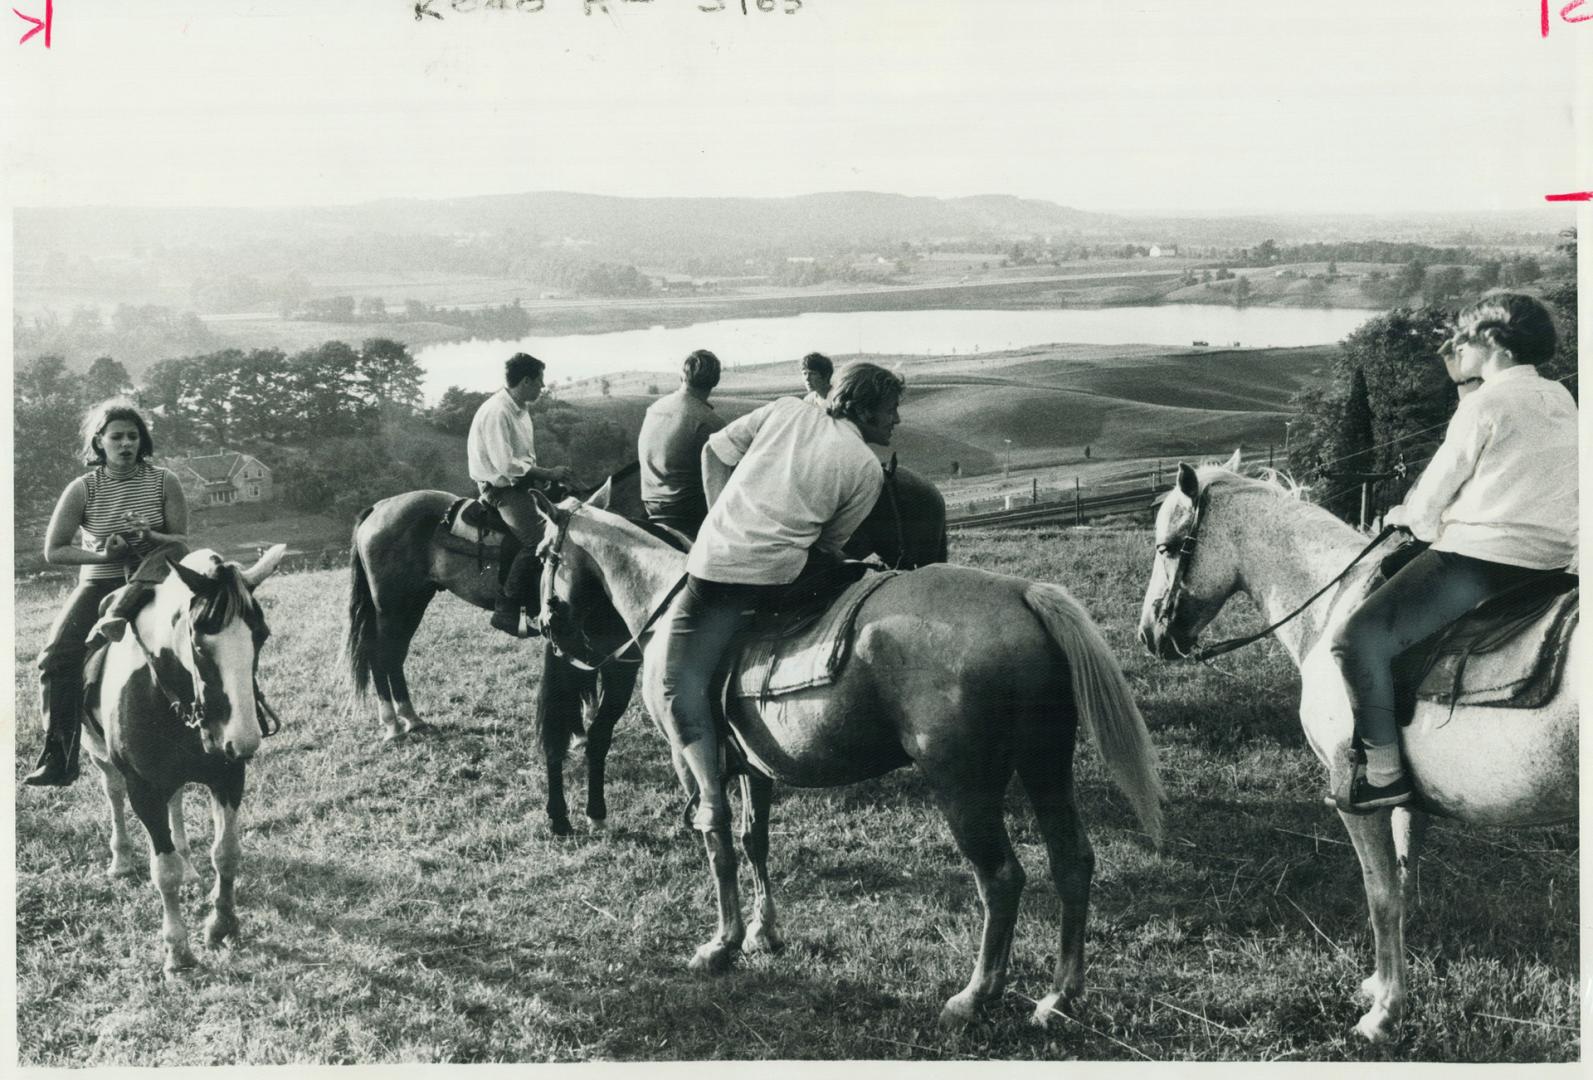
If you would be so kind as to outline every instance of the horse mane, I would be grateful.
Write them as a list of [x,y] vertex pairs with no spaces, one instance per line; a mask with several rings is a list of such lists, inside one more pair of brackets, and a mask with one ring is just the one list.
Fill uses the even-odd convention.
[[1278,469],[1265,466],[1259,467],[1252,473],[1241,473],[1232,471],[1223,464],[1207,462],[1198,467],[1196,472],[1202,488],[1217,486],[1255,491],[1262,490],[1296,501],[1303,501],[1312,488],[1297,481],[1290,475]]
[[256,622],[264,622],[253,617],[257,609],[252,595],[243,579],[239,566],[232,562],[219,562],[214,576],[219,585],[207,596],[196,599],[192,625],[198,632],[210,635],[218,634],[235,619],[243,618],[253,631],[257,631]]

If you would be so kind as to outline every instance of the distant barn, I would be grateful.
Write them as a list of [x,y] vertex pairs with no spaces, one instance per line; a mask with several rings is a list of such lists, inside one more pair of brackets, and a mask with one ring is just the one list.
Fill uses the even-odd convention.
[[255,457],[239,452],[223,450],[217,453],[168,460],[165,465],[178,476],[190,506],[198,508],[244,502],[260,502],[270,500],[272,493],[272,471]]

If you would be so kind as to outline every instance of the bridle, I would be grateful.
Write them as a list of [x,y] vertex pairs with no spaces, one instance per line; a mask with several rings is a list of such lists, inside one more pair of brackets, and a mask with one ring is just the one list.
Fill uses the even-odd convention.
[[[202,697],[203,673],[195,679],[191,699],[185,702],[182,695],[173,690],[161,676],[156,658],[137,630],[136,619],[128,619],[127,632],[139,649],[156,688],[166,700],[173,713],[190,729],[198,730],[205,722]],[[263,737],[270,737],[280,731],[281,719],[267,701],[259,684],[256,670],[252,675],[257,711],[257,720]],[[257,626],[246,618],[254,648],[254,662],[257,670],[260,649],[271,633],[260,615]],[[190,616],[188,622],[188,646],[194,661],[193,670],[201,673],[200,658],[203,654],[194,639],[195,630],[192,617],[192,606],[206,599],[196,594],[190,601]],[[229,582],[218,587],[231,588]]]
[[[578,657],[558,643],[550,632],[553,618],[568,615],[570,605],[557,595],[554,579],[562,562],[562,550],[571,522],[582,507],[576,506],[555,522],[554,537],[544,542],[543,561],[542,604],[546,620],[544,635],[552,651],[580,670],[597,671],[614,662],[641,664],[640,640],[668,609],[673,599],[688,580],[688,574],[683,573],[654,608],[640,628],[615,649],[596,661]],[[587,657],[592,655],[590,638],[580,623],[574,622],[574,629],[585,647]],[[637,655],[633,658],[624,655],[634,649]]]
[[1208,505],[1209,485],[1202,488],[1195,501],[1193,517],[1189,532],[1177,544],[1164,543],[1156,545],[1158,554],[1173,557],[1174,563],[1168,588],[1159,602],[1156,618],[1163,628],[1165,638],[1182,659],[1199,662],[1233,651],[1266,637],[1302,613],[1319,598],[1344,579],[1363,558],[1397,530],[1395,526],[1386,526],[1334,577],[1288,614],[1257,632],[1195,649],[1186,653],[1178,644],[1171,631],[1179,602],[1183,597],[1188,565],[1198,547],[1200,531]]

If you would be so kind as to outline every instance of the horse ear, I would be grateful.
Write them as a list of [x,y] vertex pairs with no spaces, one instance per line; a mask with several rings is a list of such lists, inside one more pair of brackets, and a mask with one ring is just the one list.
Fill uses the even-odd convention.
[[275,571],[287,551],[287,545],[279,543],[273,546],[251,567],[241,572],[245,583],[251,590],[255,588]]
[[1229,460],[1222,466],[1227,470],[1238,473],[1241,463],[1242,448],[1236,448]]
[[611,476],[594,492],[585,500],[587,505],[603,509],[609,509],[613,491],[613,481]]
[[532,497],[538,512],[545,520],[557,527],[560,523],[560,512],[543,492],[535,488],[530,488],[529,492]]
[[208,595],[214,591],[217,583],[215,579],[191,569],[179,562],[173,561],[169,556],[166,560],[168,565],[190,591],[196,595],[203,596]]
[[1186,463],[1181,462],[1178,467],[1177,482],[1177,489],[1193,503],[1199,495],[1199,482],[1194,469]]

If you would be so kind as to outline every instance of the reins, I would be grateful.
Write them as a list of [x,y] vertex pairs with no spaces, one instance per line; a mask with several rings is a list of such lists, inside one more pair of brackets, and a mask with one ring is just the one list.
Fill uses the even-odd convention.
[[[1362,559],[1396,531],[1396,526],[1385,526],[1339,573],[1288,614],[1255,633],[1197,648],[1187,653],[1179,652],[1183,659],[1200,662],[1234,651],[1269,635],[1301,614],[1314,602],[1343,580]],[[1209,488],[1201,490],[1196,502],[1193,524],[1188,534],[1179,542],[1172,578],[1165,596],[1162,617],[1170,628],[1180,594],[1178,590],[1184,578],[1188,561],[1198,547],[1198,533],[1204,518]],[[1173,648],[1178,649],[1177,643],[1173,640]]]
[[[640,650],[640,638],[648,632],[669,607],[674,598],[686,583],[689,575],[683,572],[649,615],[639,629],[630,635],[628,639],[603,658],[595,662],[588,662],[574,656],[553,642],[551,634],[548,640],[554,651],[563,657],[579,670],[596,671],[621,658],[633,648]],[[562,547],[568,532],[569,523],[578,509],[570,512],[559,526],[553,542],[544,558],[544,573],[554,573],[562,559]],[[634,659],[623,659],[627,663],[641,663],[640,655]]]

